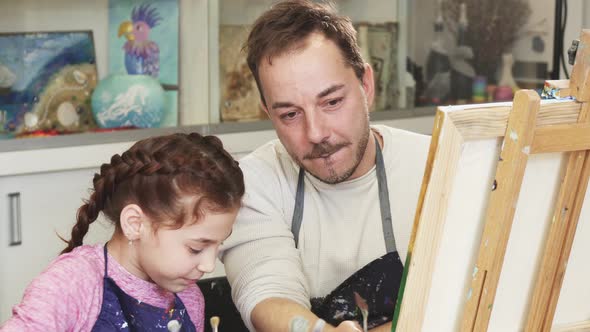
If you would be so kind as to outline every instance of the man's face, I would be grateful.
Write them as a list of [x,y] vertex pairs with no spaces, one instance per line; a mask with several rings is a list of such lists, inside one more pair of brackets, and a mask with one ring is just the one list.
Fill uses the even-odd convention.
[[266,103],[266,110],[275,128],[279,138],[293,159],[315,177],[327,183],[337,183],[364,175],[374,164],[374,160],[368,160],[366,149],[369,138],[369,127],[368,112],[373,96],[373,79],[370,67],[366,66],[362,84],[357,77],[353,69],[346,64],[336,44],[319,34],[311,34],[304,48],[272,58],[271,64],[264,59],[259,68],[260,81]]

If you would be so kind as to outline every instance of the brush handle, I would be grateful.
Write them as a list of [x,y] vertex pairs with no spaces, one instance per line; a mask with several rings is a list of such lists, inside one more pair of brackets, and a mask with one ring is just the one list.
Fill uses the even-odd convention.
[[218,327],[220,323],[220,318],[218,316],[214,316],[210,318],[210,322],[209,320],[212,330],[212,332],[218,332]]

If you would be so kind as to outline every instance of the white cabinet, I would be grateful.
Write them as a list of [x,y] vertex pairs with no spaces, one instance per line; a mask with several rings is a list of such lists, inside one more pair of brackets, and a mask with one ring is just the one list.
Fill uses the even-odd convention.
[[[69,232],[74,224],[77,208],[83,203],[82,199],[87,196],[95,169],[81,169],[72,171],[43,173],[0,178],[0,322],[4,321],[10,316],[12,306],[20,301],[26,287],[59,253],[66,245],[59,239],[58,234],[69,240]],[[89,237],[85,239],[85,243],[95,243],[109,238],[112,231],[110,225],[101,221],[91,224]],[[11,241],[16,242],[21,241],[20,244],[11,245]],[[15,229],[20,228],[20,239],[17,233]]]

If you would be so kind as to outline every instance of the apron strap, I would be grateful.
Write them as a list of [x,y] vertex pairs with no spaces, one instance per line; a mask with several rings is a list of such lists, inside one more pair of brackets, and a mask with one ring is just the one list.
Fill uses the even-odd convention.
[[[375,135],[376,153],[376,172],[378,183],[378,192],[383,231],[386,248],[388,253],[396,251],[396,245],[393,233],[392,220],[385,168],[382,152],[378,141]],[[298,239],[303,216],[305,184],[304,182],[305,174],[303,167],[300,167],[293,215],[291,229],[292,234],[294,235],[295,247],[298,248]]]
[[376,151],[376,171],[378,186],[378,192],[384,239],[387,253],[389,253],[397,251],[394,235],[393,233],[392,220],[386,175],[384,161],[381,149],[378,141],[375,135]]
[[104,269],[104,277],[108,277],[108,269],[107,271],[108,262],[107,245],[108,241],[104,246],[104,260],[105,264]]
[[297,249],[298,245],[298,238],[303,216],[304,200],[304,184],[305,172],[302,166],[300,169],[298,179],[298,183],[297,187],[295,204],[292,221],[291,231],[294,236],[295,246]]

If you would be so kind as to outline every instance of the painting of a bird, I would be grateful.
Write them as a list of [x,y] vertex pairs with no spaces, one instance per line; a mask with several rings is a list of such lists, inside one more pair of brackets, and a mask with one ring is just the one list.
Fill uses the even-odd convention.
[[118,30],[118,37],[124,36],[127,40],[123,47],[125,58],[125,67],[128,74],[137,75],[149,75],[153,77],[158,77],[160,68],[159,49],[158,44],[154,41],[150,40],[150,31],[160,23],[162,19],[157,10],[148,4],[143,4],[132,9],[131,16],[131,21],[126,21],[121,23]]

